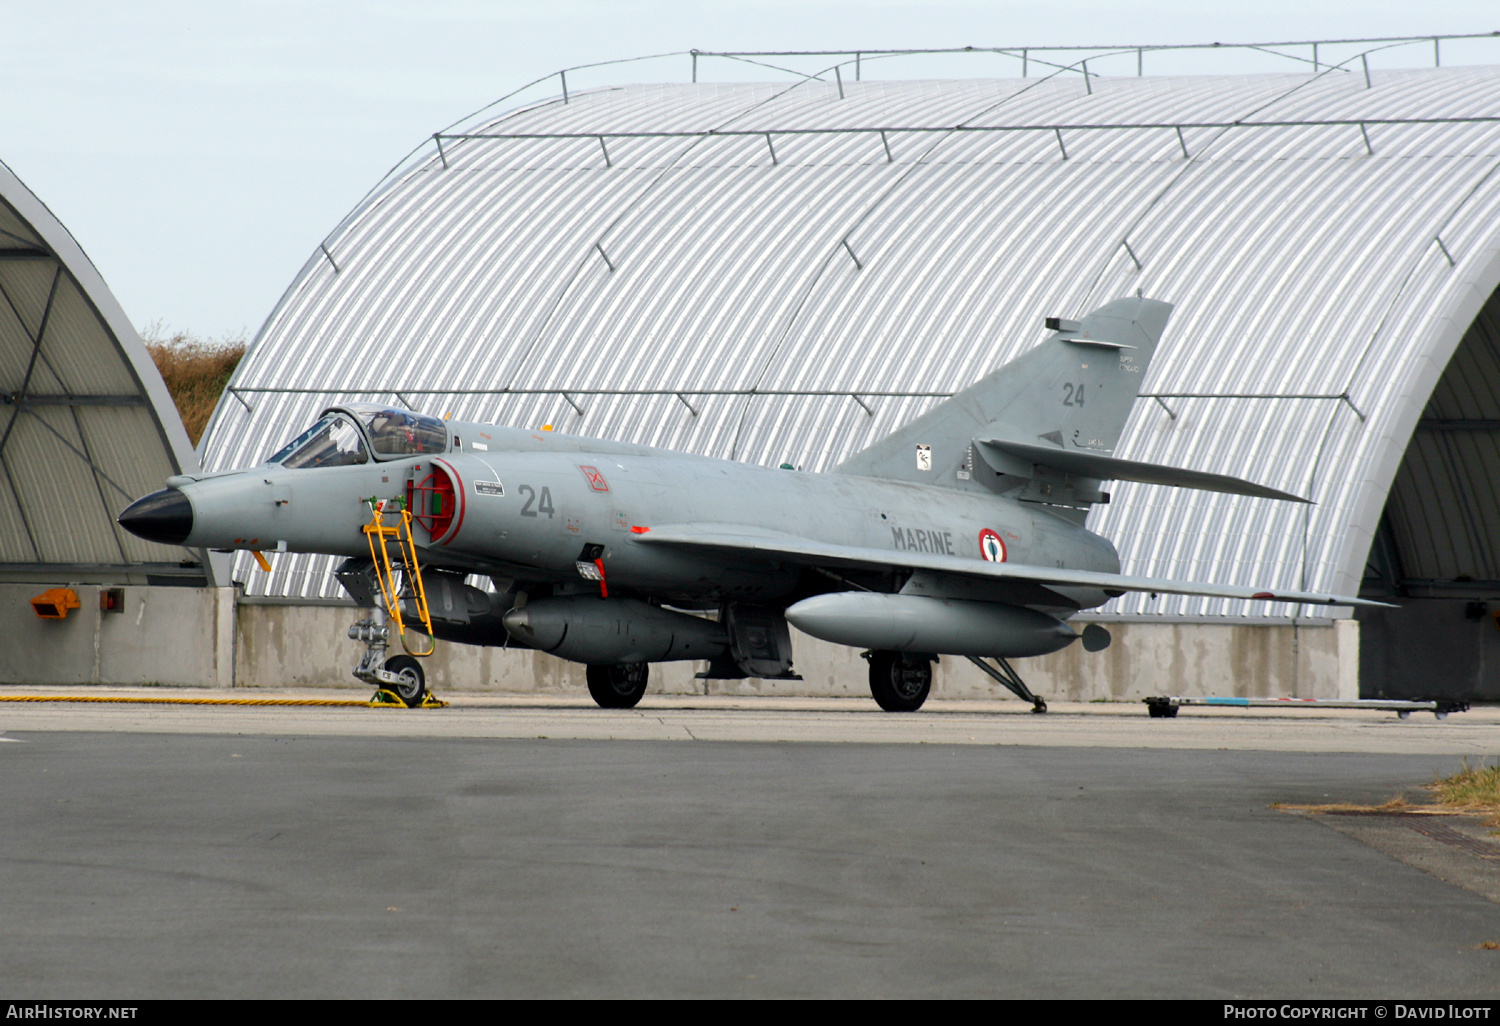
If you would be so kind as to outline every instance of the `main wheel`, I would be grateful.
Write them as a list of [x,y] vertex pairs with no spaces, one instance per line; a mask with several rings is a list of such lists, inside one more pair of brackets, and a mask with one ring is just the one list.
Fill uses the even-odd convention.
[[930,691],[932,675],[931,663],[924,657],[895,652],[872,652],[869,658],[870,687],[873,698],[882,709],[888,712],[908,712],[918,710],[924,703]]
[[641,699],[646,691],[649,674],[649,665],[644,662],[615,664],[591,664],[586,667],[586,678],[589,691],[596,703],[602,708],[615,709],[633,708]]
[[399,655],[388,659],[384,665],[385,670],[398,676],[400,680],[392,689],[408,708],[414,708],[420,706],[427,692],[424,672],[419,661],[409,655]]

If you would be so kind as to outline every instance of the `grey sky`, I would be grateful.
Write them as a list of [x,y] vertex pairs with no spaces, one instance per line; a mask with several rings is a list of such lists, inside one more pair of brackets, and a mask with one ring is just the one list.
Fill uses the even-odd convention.
[[[1265,0],[1252,4],[1054,0],[1043,5],[930,0],[676,0],[554,0],[547,2],[284,0],[245,3],[0,0],[6,59],[0,63],[0,156],[77,237],[138,327],[156,321],[208,337],[254,333],[318,241],[397,160],[437,129],[527,82],[566,66],[671,51],[1231,42],[1485,32],[1500,28],[1500,7],[1491,0],[1324,2]],[[569,86],[687,79],[685,58],[574,75]],[[1013,65],[910,63],[881,77],[1014,75]],[[1500,63],[1499,41],[1444,46],[1443,63]],[[1430,52],[1407,49],[1383,59],[1388,66],[1430,63]],[[744,80],[769,76],[724,67],[703,76]]]

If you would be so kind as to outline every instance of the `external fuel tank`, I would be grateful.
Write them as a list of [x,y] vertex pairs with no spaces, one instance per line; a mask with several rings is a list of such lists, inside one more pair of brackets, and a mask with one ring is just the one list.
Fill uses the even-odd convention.
[[1059,650],[1080,637],[1072,627],[1062,621],[1031,609],[999,603],[895,594],[850,591],[813,596],[787,608],[785,618],[803,632],[828,642],[876,650],[977,656],[1022,657],[1042,655]]

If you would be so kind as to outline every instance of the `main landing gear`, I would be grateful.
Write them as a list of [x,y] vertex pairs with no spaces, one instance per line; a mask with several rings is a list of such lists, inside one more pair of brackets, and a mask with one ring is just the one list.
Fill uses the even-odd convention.
[[994,668],[978,657],[968,656],[970,661],[993,679],[1023,700],[1033,703],[1032,712],[1038,714],[1047,713],[1046,701],[1032,693],[1006,659],[1002,657],[994,657],[999,669]]
[[608,709],[629,709],[637,705],[646,691],[649,675],[649,664],[645,662],[612,664],[591,664],[586,667],[586,680],[590,694],[600,707]]
[[910,712],[918,710],[924,703],[930,691],[932,676],[931,657],[925,655],[884,651],[872,651],[864,654],[869,663],[869,677],[872,696],[880,707],[886,712]]
[[[885,651],[871,651],[863,654],[868,661],[871,693],[880,708],[888,712],[910,712],[918,710],[928,697],[931,686],[933,657],[928,655]],[[995,656],[998,669],[977,657],[966,657],[993,679],[1023,700],[1032,703],[1032,713],[1044,713],[1048,710],[1045,700],[1033,694],[1006,660]]]

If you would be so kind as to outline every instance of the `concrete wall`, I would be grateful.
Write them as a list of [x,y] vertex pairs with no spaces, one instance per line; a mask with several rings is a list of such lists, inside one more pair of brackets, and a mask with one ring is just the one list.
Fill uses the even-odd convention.
[[[1035,693],[1056,701],[1136,700],[1149,695],[1228,695],[1250,697],[1358,698],[1359,624],[1347,619],[1328,625],[1182,623],[1109,623],[1115,643],[1103,653],[1086,653],[1079,644],[1051,656],[1016,661],[1015,667]],[[356,618],[353,607],[240,605],[235,683],[249,687],[360,686],[350,674],[363,649],[346,637],[347,628]],[[703,663],[656,664],[652,668],[651,690],[659,693],[868,696],[866,665],[854,649],[824,643],[793,631],[795,663],[804,681],[700,681],[693,678]],[[425,667],[431,686],[527,694],[585,694],[583,667],[532,651],[470,647],[440,642]],[[990,698],[1010,696],[965,660],[948,656],[937,666],[933,697]]]
[[[229,687],[232,682],[235,602],[232,589],[143,586],[124,586],[122,611],[105,613],[100,608],[100,593],[106,586],[59,582],[40,584],[0,583],[0,632],[5,650],[0,658],[0,683],[67,684],[162,684]],[[43,620],[36,616],[29,599],[53,587],[72,587],[81,603],[62,620]]]
[[[5,642],[0,683],[67,684],[153,684],[201,686],[365,688],[349,674],[363,648],[345,635],[356,616],[353,607],[235,604],[231,589],[125,586],[123,612],[106,614],[99,609],[100,585],[72,585],[82,605],[59,622],[38,619],[28,600],[54,584],[0,584],[0,626]],[[1103,653],[1087,653],[1078,645],[1048,656],[1014,663],[1034,692],[1052,701],[1137,700],[1148,695],[1358,697],[1359,625],[1351,620],[1328,625],[1183,623],[1109,623],[1115,642]],[[674,694],[868,696],[866,664],[853,649],[827,644],[793,631],[796,665],[804,681],[698,681],[701,662],[653,665],[651,691]],[[440,642],[426,665],[429,681],[439,693],[444,687],[524,694],[585,694],[583,667],[532,651],[472,647]],[[1011,697],[965,660],[946,656],[936,669],[933,696],[952,698]]]

